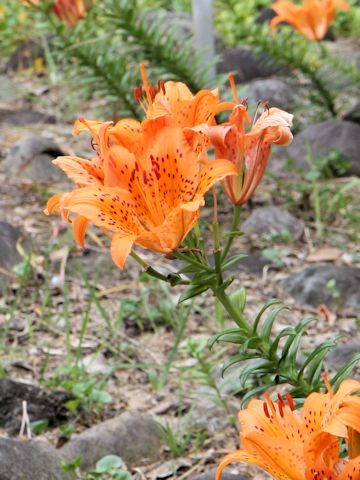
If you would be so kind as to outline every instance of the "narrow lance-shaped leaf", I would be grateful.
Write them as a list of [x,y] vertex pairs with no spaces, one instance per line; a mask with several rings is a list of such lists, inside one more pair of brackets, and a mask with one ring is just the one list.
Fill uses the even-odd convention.
[[281,303],[281,300],[274,298],[270,300],[262,307],[262,308],[256,317],[254,323],[253,328],[253,332],[256,333],[258,325],[262,316],[265,311],[273,305]]

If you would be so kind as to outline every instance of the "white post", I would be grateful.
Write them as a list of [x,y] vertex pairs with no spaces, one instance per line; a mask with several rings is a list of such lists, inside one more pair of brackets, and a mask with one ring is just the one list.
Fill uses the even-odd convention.
[[[206,63],[213,61],[215,54],[215,40],[213,24],[213,15],[212,0],[192,0],[192,7],[193,23],[195,46],[196,50],[202,53],[203,62]],[[209,82],[214,82],[216,74],[214,65],[209,71]]]

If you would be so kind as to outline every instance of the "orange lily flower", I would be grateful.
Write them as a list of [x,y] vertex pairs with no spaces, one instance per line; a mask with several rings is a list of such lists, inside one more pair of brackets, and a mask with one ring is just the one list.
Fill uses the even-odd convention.
[[[178,247],[194,225],[199,215],[199,208],[203,205],[205,192],[226,175],[236,174],[235,169],[231,162],[222,159],[200,166],[198,156],[191,148],[180,128],[162,128],[155,136],[147,137],[145,133],[138,138],[140,144],[133,154],[122,145],[109,142],[112,132],[109,125],[104,125],[99,136],[101,157],[103,161],[103,178],[88,169],[86,161],[58,159],[54,161],[79,185],[84,185],[81,178],[86,177],[87,185],[61,196],[56,196],[49,200],[47,214],[61,208],[66,214],[73,213],[78,215],[77,222],[90,222],[110,233],[112,238],[111,249],[112,259],[122,269],[134,243],[157,252],[168,254]],[[78,168],[87,170],[85,174],[80,175]],[[77,228],[82,235],[83,223]]]
[[215,126],[201,125],[186,132],[190,142],[197,136],[207,137],[209,143],[215,147],[215,158],[227,158],[235,165],[238,175],[226,178],[222,182],[222,186],[230,201],[235,205],[240,205],[247,202],[261,181],[271,153],[271,144],[284,145],[291,143],[293,137],[290,128],[292,124],[293,115],[277,108],[267,108],[253,124],[250,131],[246,134],[245,123],[250,123],[250,117],[247,111],[247,106],[238,99],[235,88],[234,79],[230,74],[230,80],[236,103],[232,103],[233,108],[229,118],[229,122]]
[[[168,82],[158,81],[157,89],[148,81],[144,64],[140,64],[140,71],[144,85],[134,88],[134,99],[141,105],[146,115],[145,121],[141,123],[132,119],[122,119],[110,129],[109,133],[118,143],[125,144],[128,149],[131,141],[130,149],[138,145],[139,136],[143,133],[153,134],[160,128],[165,126],[169,127],[190,128],[204,123],[213,125],[215,123],[214,116],[222,110],[232,108],[233,102],[220,102],[218,89],[210,90],[201,90],[196,95],[192,94],[187,85],[181,82],[167,81]],[[75,123],[73,133],[77,135],[86,128],[90,130],[96,137],[103,122],[80,119]]]
[[219,102],[219,96],[218,89],[210,90],[203,89],[193,95],[185,83],[180,82],[168,81],[167,82],[159,81],[156,90],[153,85],[149,83],[147,78],[144,64],[140,64],[140,70],[144,86],[136,87],[134,91],[135,98],[142,107],[146,115],[148,122],[156,123],[158,126],[163,125],[184,128],[190,128],[203,123],[211,124],[215,124],[214,118],[216,114],[225,109],[229,108],[230,102]]
[[[79,19],[86,17],[86,6],[83,0],[56,0],[52,6],[52,10],[66,25],[70,27],[74,27]],[[31,3],[34,5],[39,5],[41,0],[24,0],[24,3]]]
[[[352,431],[360,432],[359,398],[350,394],[360,390],[360,382],[353,380],[345,380],[341,385],[337,393],[333,394],[331,388],[327,394],[313,393],[306,399],[300,415],[294,412],[294,404],[289,394],[286,395],[287,405],[279,394],[277,404],[273,403],[268,393],[265,397],[267,401],[253,400],[249,403],[248,408],[239,412],[239,420],[241,427],[241,432],[240,436],[242,448],[231,453],[222,460],[217,471],[216,480],[220,480],[223,469],[232,462],[242,462],[257,465],[280,480],[307,480],[336,479],[343,480],[347,479],[360,480],[360,455],[348,461],[339,458],[339,444],[338,435],[348,438],[347,427],[351,427]],[[351,478],[348,473],[353,474]]]
[[293,28],[297,30],[304,36],[311,40],[321,40],[326,34],[335,17],[337,9],[341,8],[346,10],[350,10],[350,6],[343,0],[304,0],[302,5],[296,5],[287,0],[277,0],[271,7],[278,15],[271,20],[271,29],[275,29],[280,22],[288,22]]

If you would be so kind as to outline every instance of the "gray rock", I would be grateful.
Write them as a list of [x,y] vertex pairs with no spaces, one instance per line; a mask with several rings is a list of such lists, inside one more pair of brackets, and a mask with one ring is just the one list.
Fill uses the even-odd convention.
[[[225,470],[222,474],[221,479],[224,480],[250,480],[252,477],[247,476],[243,474],[241,474],[241,475],[228,472]],[[213,480],[215,479],[216,469],[212,469],[212,470],[207,471],[197,475],[193,477],[191,477],[191,480]]]
[[[261,275],[265,266],[271,265],[271,261],[262,256],[258,254],[254,253],[255,254],[249,254],[238,262],[229,268],[228,272],[234,275],[238,274],[240,272],[244,272],[257,275]],[[231,253],[236,256],[237,252],[235,251]]]
[[81,456],[81,468],[88,469],[95,465],[98,460],[104,456],[110,454],[114,454],[120,456],[128,466],[134,466],[146,462],[158,460],[162,446],[160,427],[150,416],[142,415],[137,412],[128,412],[109,420],[101,423],[77,435],[72,436],[71,440],[61,448],[61,453],[66,460],[71,461],[74,457]]
[[303,233],[304,227],[304,223],[295,217],[286,210],[275,206],[269,206],[265,207],[260,207],[255,209],[245,221],[242,226],[242,229],[246,235],[253,237],[262,237],[265,235],[275,235],[290,234],[295,239],[299,239]]
[[360,307],[360,297],[359,293],[360,275],[360,268],[330,265],[318,265],[309,267],[300,272],[291,275],[284,280],[283,284],[283,288],[288,292],[301,304],[308,304],[316,307],[321,304],[325,304],[330,307],[336,305],[337,301],[334,297],[334,291],[328,288],[327,285],[330,280],[334,280],[336,290],[339,294],[339,304],[343,307],[352,308],[357,311]]
[[353,122],[338,120],[328,120],[310,126],[295,136],[292,144],[282,150],[288,158],[294,161],[297,168],[303,168],[306,172],[309,168],[311,158],[317,159],[325,156],[333,149],[337,150],[348,163],[349,161],[350,167],[346,173],[360,176],[360,158],[359,154],[360,148],[360,125]]
[[356,101],[355,102],[352,106],[343,116],[343,120],[354,122],[359,124],[360,122],[360,100]]
[[6,429],[9,434],[13,435],[17,435],[20,429],[22,414],[22,402],[26,400],[28,413],[31,421],[42,420],[47,420],[50,426],[55,426],[67,420],[70,413],[65,409],[64,404],[74,397],[69,392],[61,391],[54,391],[48,392],[30,384],[12,380],[7,378],[4,378],[0,380],[0,427]]
[[61,467],[62,459],[58,452],[48,444],[42,441],[22,441],[0,437],[0,480],[71,480],[72,477],[65,473]]
[[248,98],[249,103],[256,104],[259,100],[268,101],[270,106],[278,107],[284,109],[291,109],[295,105],[297,100],[296,87],[288,82],[280,79],[271,78],[265,79],[255,80],[250,83],[248,88],[245,92],[244,96]]
[[55,124],[56,122],[56,117],[50,114],[46,114],[41,112],[30,110],[20,110],[0,109],[0,123],[6,123],[16,125],[44,124],[42,123]]
[[[18,252],[16,248],[16,243],[22,235],[19,229],[16,228],[7,222],[3,221],[0,221],[0,286],[2,287],[5,283],[5,281],[11,278],[11,272],[14,266],[22,261],[22,258]],[[10,272],[7,276],[6,272]]]
[[234,72],[237,81],[246,82],[254,79],[268,77],[277,74],[285,74],[287,69],[272,65],[267,56],[255,53],[252,49],[244,47],[238,48],[225,47],[217,44],[216,49],[216,53],[220,55],[221,59],[217,67],[218,73],[225,73]]
[[337,371],[356,354],[360,354],[360,340],[359,338],[355,341],[351,341],[347,343],[338,345],[332,349],[331,349],[326,358],[328,366],[335,371]]
[[4,161],[5,170],[7,179],[12,180],[16,178],[22,180],[29,180],[37,182],[64,182],[67,178],[60,169],[54,166],[51,162],[56,157],[64,154],[56,143],[51,139],[44,137],[35,135],[31,135],[23,138],[14,144],[10,149]]
[[[212,434],[219,432],[222,432],[231,425],[228,413],[219,405],[212,401],[212,398],[216,397],[213,389],[206,386],[201,386],[194,391],[192,406],[189,412],[188,416],[190,424],[199,429],[205,429]],[[226,399],[231,413],[235,418],[239,409],[239,401],[234,402],[234,397],[228,396]],[[226,388],[225,383],[221,386],[225,389],[234,391],[228,381]],[[220,382],[219,378],[214,378],[218,385]],[[215,372],[214,376],[219,375]]]
[[277,16],[276,12],[271,8],[264,8],[264,9],[260,11],[256,18],[256,23],[261,24],[267,23],[271,21],[275,16]]

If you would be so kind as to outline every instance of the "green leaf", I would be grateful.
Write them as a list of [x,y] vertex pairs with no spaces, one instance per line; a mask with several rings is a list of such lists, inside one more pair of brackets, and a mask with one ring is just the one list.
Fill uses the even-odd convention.
[[209,285],[194,285],[190,287],[180,296],[178,304],[179,303],[181,303],[189,299],[199,295],[209,289]]
[[81,458],[79,455],[68,462],[60,464],[63,471],[68,473],[73,472],[75,472],[79,467],[80,469],[81,462]]
[[90,395],[91,400],[92,400],[101,404],[106,404],[111,402],[112,400],[112,396],[107,392],[103,390],[93,389]]
[[288,307],[282,306],[281,306],[271,310],[271,311],[266,318],[262,327],[261,328],[260,336],[266,340],[268,340],[270,337],[273,325],[276,318],[279,313],[284,310],[288,310]]
[[191,284],[194,285],[199,285],[203,286],[207,285],[209,289],[216,281],[216,276],[215,272],[198,272],[191,280]]
[[273,305],[281,303],[281,300],[277,299],[278,298],[274,298],[270,300],[262,307],[262,308],[255,319],[253,327],[253,332],[256,333],[257,328],[261,318],[264,312]]
[[267,390],[273,387],[273,383],[267,383],[269,384],[264,384],[256,387],[250,390],[242,397],[241,404],[241,408],[244,408],[246,405],[248,400],[249,400],[253,397],[257,397],[262,393]]
[[232,357],[225,361],[222,367],[221,373],[222,377],[228,368],[229,369],[232,366],[243,361],[244,359],[243,355],[241,354],[239,354]]
[[251,362],[247,365],[241,370],[240,379],[240,385],[244,386],[250,376],[262,375],[263,374],[267,375],[274,372],[276,368],[276,364],[273,362],[268,362],[263,359],[258,359],[257,361]]
[[80,399],[73,399],[75,400],[70,400],[65,403],[65,408],[68,410],[73,412],[74,411],[78,408],[81,402]]
[[196,265],[190,264],[185,267],[179,270],[178,274],[187,273],[192,273],[199,272],[203,271],[201,267]]
[[32,432],[33,432],[38,435],[42,434],[47,428],[49,423],[48,420],[44,419],[46,420],[39,420],[31,422],[30,425]]
[[71,437],[71,436],[75,430],[75,426],[72,424],[64,424],[60,426],[59,425],[59,430],[64,437],[70,439]]
[[[299,348],[301,340],[302,337],[305,332],[302,330],[294,336],[289,347],[286,358],[286,362],[291,366],[295,366]],[[281,362],[283,359],[282,357]]]
[[283,266],[283,261],[282,263],[281,255],[279,250],[274,248],[266,248],[262,250],[262,256],[268,260],[270,260],[275,266],[279,268]]
[[360,361],[360,354],[355,354],[349,361],[344,364],[333,378],[332,378],[330,383],[335,391],[337,390],[341,382],[347,378],[355,367]]
[[120,471],[122,472],[113,473],[112,476],[112,480],[132,480],[133,477],[132,476],[129,472],[125,471]]
[[316,371],[326,355],[331,348],[335,346],[339,336],[335,336],[317,347],[314,351],[310,353],[304,362],[299,371],[298,375],[298,379],[300,379],[307,366],[310,366],[307,373],[307,380],[312,383],[313,376]]
[[235,308],[239,310],[242,314],[244,310],[246,303],[246,291],[244,287],[240,287],[237,291],[232,294],[231,293],[230,299]]
[[113,469],[117,469],[123,466],[123,461],[121,457],[114,455],[107,455],[103,457],[96,463],[96,472],[99,473],[107,473],[111,471]]
[[229,258],[226,262],[223,263],[222,268],[224,271],[226,270],[233,265],[237,263],[244,258],[248,256],[247,254],[239,254]]
[[292,335],[295,335],[295,329],[292,327],[286,327],[279,333],[271,344],[269,351],[269,357],[272,358],[276,355],[279,343],[281,339],[281,338]]
[[223,336],[232,335],[240,335],[244,336],[245,332],[238,328],[232,328],[223,331],[210,337],[207,343],[208,343],[208,348],[211,350],[215,343],[221,341]]

